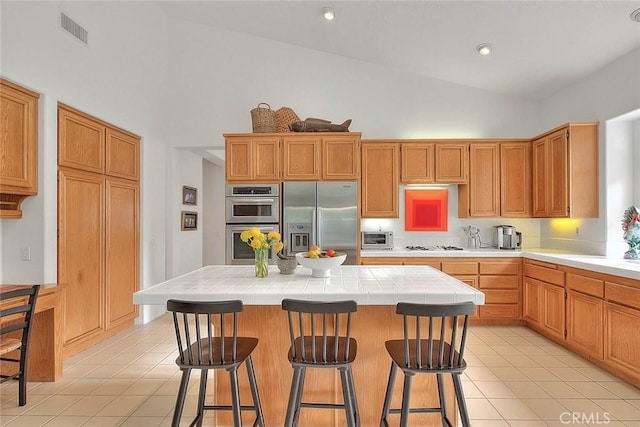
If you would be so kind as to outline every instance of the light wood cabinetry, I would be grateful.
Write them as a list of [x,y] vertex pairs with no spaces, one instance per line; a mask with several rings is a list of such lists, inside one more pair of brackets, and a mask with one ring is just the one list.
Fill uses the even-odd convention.
[[560,339],[564,339],[565,333],[565,272],[558,269],[558,265],[525,259],[524,269],[523,318],[528,326],[546,335]]
[[399,178],[399,163],[400,145],[394,142],[376,141],[367,142],[363,141],[361,145],[362,164],[361,183],[361,218],[398,218],[399,214],[398,204]]
[[0,218],[12,218],[17,219],[22,217],[21,204],[26,197],[37,194],[38,185],[38,94],[6,80],[0,78],[0,113],[2,118],[0,125]]
[[138,312],[137,306],[133,305],[132,296],[139,286],[139,137],[59,103],[58,234],[58,281],[61,285],[64,316],[64,356],[69,357],[131,325]]
[[469,175],[468,184],[458,185],[458,216],[462,218],[467,217],[531,217],[531,174],[530,141],[504,141],[500,142],[484,141],[470,143],[469,154]]
[[323,180],[346,181],[359,179],[360,151],[360,133],[321,133],[252,134],[224,134],[225,144],[226,182],[276,182],[282,180],[293,180],[312,181]]
[[242,136],[226,137],[225,144],[225,158],[226,180],[230,182],[273,182],[280,180],[280,138],[275,136],[258,137],[254,137],[250,135],[240,135]]
[[604,330],[603,323],[604,319],[603,310],[604,282],[600,279],[590,277],[574,272],[568,272],[566,276],[566,339],[567,345],[582,353],[603,359]]
[[604,305],[605,319],[605,346],[604,353],[605,363],[618,374],[629,380],[636,386],[640,388],[640,351],[638,345],[640,341],[640,280],[623,280],[621,278],[607,277],[605,281],[605,301]]
[[468,148],[469,146],[467,142],[452,142],[436,141],[435,148],[435,183],[467,183],[468,159]]
[[400,144],[401,146],[401,172],[400,183],[433,183],[435,179],[434,169],[435,165],[434,155],[435,149],[435,144],[426,142],[404,142]]
[[532,156],[533,170],[532,175],[533,197],[532,201],[533,217],[598,217],[598,123],[569,123],[533,139],[532,146]]

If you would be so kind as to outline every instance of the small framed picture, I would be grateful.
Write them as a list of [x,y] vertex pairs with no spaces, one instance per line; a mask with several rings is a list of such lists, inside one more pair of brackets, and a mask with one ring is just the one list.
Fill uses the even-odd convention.
[[183,187],[183,201],[182,203],[186,205],[197,205],[197,189],[192,187],[184,186]]
[[186,211],[182,211],[181,222],[181,230],[188,231],[197,230],[198,214],[197,212]]

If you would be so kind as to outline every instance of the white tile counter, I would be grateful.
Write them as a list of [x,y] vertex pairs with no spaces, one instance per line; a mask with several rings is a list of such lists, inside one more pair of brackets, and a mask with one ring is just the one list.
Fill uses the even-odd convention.
[[477,290],[446,274],[427,266],[341,266],[331,270],[331,278],[312,278],[310,269],[299,266],[293,275],[281,275],[276,266],[269,266],[269,275],[265,278],[255,278],[254,266],[226,266],[210,265],[134,293],[133,300],[135,304],[166,304],[167,299],[200,300],[225,299],[239,299],[248,305],[280,305],[283,298],[306,299],[321,301],[351,299],[362,305],[394,305],[399,302],[436,303],[440,304],[471,301],[477,304],[484,304],[484,294]]
[[487,257],[523,257],[592,271],[640,280],[640,261],[634,260],[626,260],[622,258],[608,258],[604,256],[576,254],[542,249],[510,250],[500,250],[492,248],[472,250],[452,251],[437,250],[433,251],[418,251],[398,248],[391,250],[364,250],[360,253],[361,258],[370,257],[472,257],[476,258]]

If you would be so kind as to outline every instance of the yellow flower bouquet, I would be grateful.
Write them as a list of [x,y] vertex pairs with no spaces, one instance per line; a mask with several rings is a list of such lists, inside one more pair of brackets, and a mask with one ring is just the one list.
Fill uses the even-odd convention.
[[268,233],[263,233],[259,227],[253,227],[242,232],[240,236],[241,240],[254,249],[255,259],[255,277],[266,277],[268,274],[268,257],[269,249],[272,248],[276,253],[283,249],[284,245],[281,239],[281,234],[275,231],[271,231]]

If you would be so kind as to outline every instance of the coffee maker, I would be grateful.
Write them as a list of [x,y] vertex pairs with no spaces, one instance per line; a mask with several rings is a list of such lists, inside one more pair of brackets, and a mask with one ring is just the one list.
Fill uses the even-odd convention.
[[510,250],[521,249],[522,240],[522,236],[521,232],[516,231],[514,226],[506,225],[499,225],[495,226],[496,230],[496,240],[498,249],[505,249]]

